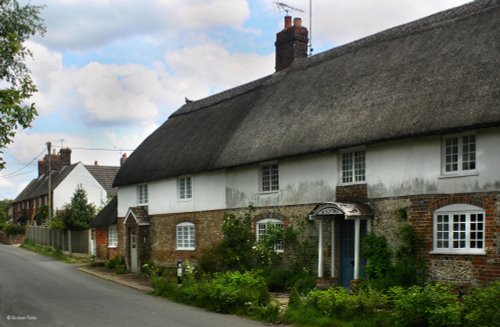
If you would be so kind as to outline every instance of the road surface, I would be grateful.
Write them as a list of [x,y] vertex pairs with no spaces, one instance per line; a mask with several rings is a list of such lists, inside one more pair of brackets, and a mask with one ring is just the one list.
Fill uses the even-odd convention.
[[264,326],[261,323],[230,315],[217,314],[171,302],[165,299],[157,297],[77,271],[77,267],[23,249],[0,244],[0,326],[80,326],[84,327],[115,326],[130,326],[215,327],[247,327]]

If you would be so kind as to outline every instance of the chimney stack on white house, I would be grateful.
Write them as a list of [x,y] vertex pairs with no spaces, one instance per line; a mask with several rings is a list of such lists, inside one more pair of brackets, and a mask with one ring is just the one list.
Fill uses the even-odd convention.
[[292,17],[288,15],[284,17],[284,29],[277,33],[275,45],[276,49],[276,58],[275,67],[276,71],[280,71],[289,67],[295,59],[307,57],[308,39],[308,32],[307,28],[303,27],[301,18],[294,18],[292,23]]

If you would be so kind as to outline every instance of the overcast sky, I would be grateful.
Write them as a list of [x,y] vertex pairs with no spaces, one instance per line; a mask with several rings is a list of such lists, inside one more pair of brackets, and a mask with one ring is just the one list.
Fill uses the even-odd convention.
[[[196,100],[273,73],[275,34],[282,28],[284,12],[277,10],[272,0],[31,0],[32,5],[46,5],[43,11],[47,32],[43,38],[32,39],[28,45],[34,55],[34,60],[28,62],[39,91],[33,98],[39,113],[29,130],[19,131],[13,144],[7,147],[3,153],[8,167],[0,172],[0,199],[13,199],[37,174],[37,160],[43,157],[46,142],[50,140],[57,151],[62,146],[72,148],[72,162],[80,161],[85,164],[118,165],[121,152],[129,153],[184,103],[185,97]],[[459,0],[312,0],[312,39],[315,54],[380,31],[468,2]],[[279,0],[304,12],[290,11],[290,16],[302,16],[304,25],[309,28],[309,0]],[[107,151],[89,150],[99,148]]]

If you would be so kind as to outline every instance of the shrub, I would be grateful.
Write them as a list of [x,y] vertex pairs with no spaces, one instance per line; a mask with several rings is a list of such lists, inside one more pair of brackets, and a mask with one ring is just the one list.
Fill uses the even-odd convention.
[[[152,286],[154,289],[154,294],[166,296],[181,302],[205,308],[212,311],[224,313],[250,314],[255,313],[256,307],[264,307],[268,305],[269,301],[269,293],[264,279],[259,275],[253,272],[228,272],[224,273],[215,273],[211,279],[189,280],[183,283],[181,287],[176,287],[175,283],[167,281],[164,277],[156,277],[152,279]],[[268,308],[259,310],[275,310],[270,307]]]
[[25,226],[14,224],[4,224],[2,228],[4,233],[8,235],[20,235],[25,233]]
[[488,287],[473,289],[470,295],[464,297],[465,324],[468,326],[500,326],[500,312],[499,308],[500,294],[500,281],[496,281]]
[[400,286],[391,288],[390,293],[394,306],[393,311],[394,325],[399,326],[461,326],[462,305],[458,300],[458,296],[452,292],[451,288],[443,284],[437,284],[433,285],[427,285],[423,287],[416,285],[410,287],[406,289]]
[[124,258],[121,256],[117,255],[110,259],[105,262],[105,267],[109,269],[115,269],[117,266],[126,264],[125,263]]

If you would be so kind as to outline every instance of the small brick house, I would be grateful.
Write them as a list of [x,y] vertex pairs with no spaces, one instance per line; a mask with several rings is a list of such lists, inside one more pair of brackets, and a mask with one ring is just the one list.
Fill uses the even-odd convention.
[[278,33],[276,43],[276,73],[198,101],[188,102],[174,113],[136,149],[117,174],[113,184],[118,188],[117,218],[119,251],[127,258],[128,265],[136,269],[147,260],[173,266],[178,259],[196,260],[202,251],[221,238],[222,217],[226,211],[242,215],[251,202],[256,209],[251,220],[258,240],[269,224],[279,226],[304,224],[318,239],[317,273],[321,277],[330,277],[343,286],[361,277],[364,263],[360,256],[361,238],[368,233],[385,234],[391,246],[398,246],[398,228],[405,224],[411,224],[425,240],[424,251],[429,280],[469,284],[484,284],[500,279],[500,94],[497,89],[500,84],[500,0],[478,0],[350,43],[310,57],[306,56],[307,30],[298,19],[285,18],[284,30]]

